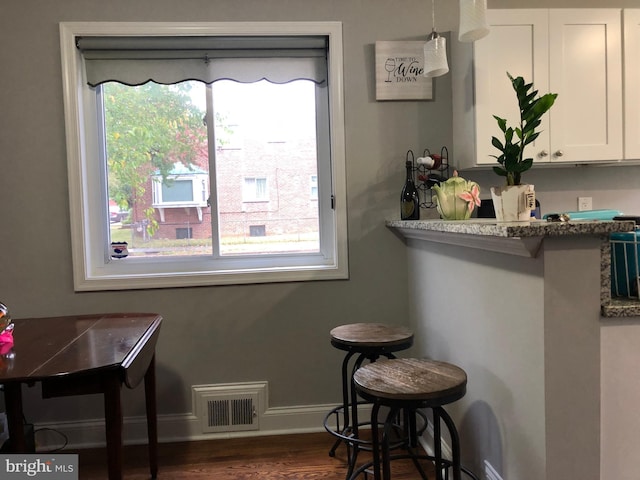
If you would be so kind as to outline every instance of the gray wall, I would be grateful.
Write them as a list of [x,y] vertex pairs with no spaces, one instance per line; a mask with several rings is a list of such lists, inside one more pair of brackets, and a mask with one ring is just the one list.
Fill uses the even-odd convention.
[[549,479],[600,479],[600,237],[549,237],[544,239],[541,252],[534,259],[419,240],[408,241],[410,294],[419,355],[452,362],[462,367],[468,374],[467,395],[447,408],[458,425],[465,464],[478,474],[484,472],[487,461],[502,479],[532,480]]
[[[425,37],[427,12],[422,0],[402,1],[402,8],[392,1],[230,0],[117,0],[106,3],[98,0],[39,1],[35,0],[3,0],[0,4],[0,66],[0,160],[3,181],[0,190],[0,244],[3,248],[0,278],[0,299],[9,305],[14,317],[41,316],[110,311],[156,311],[165,318],[158,348],[159,413],[163,414],[191,412],[190,385],[268,380],[271,406],[314,405],[339,402],[339,371],[342,355],[330,346],[328,332],[334,326],[355,321],[405,323],[407,309],[405,248],[384,226],[384,219],[397,214],[406,149],[450,143],[450,89],[446,79],[437,85],[437,101],[376,103],[373,83],[374,41],[382,39],[399,40]],[[60,21],[136,21],[284,21],[327,20],[344,22],[345,112],[346,116],[350,280],[336,281],[112,292],[73,293],[67,180],[58,25]],[[27,390],[26,417],[35,422],[75,419],[82,408],[82,418],[100,417],[102,405],[94,397],[37,401],[38,388]],[[126,415],[142,412],[142,393],[129,391]]]
[[532,259],[412,239],[408,245],[411,302],[416,307],[414,328],[417,339],[416,347],[419,355],[451,362],[461,366],[468,374],[467,394],[464,398],[448,407],[457,424],[462,444],[463,463],[479,476],[484,470],[484,461],[489,462],[502,479],[538,480],[546,478],[544,336],[544,260],[542,256]]
[[[15,317],[114,311],[158,311],[165,319],[158,349],[159,413],[182,413],[191,411],[190,386],[196,384],[268,380],[271,406],[314,405],[339,401],[338,374],[341,355],[329,346],[328,331],[337,324],[359,321],[407,323],[407,263],[404,243],[382,225],[385,218],[397,216],[397,201],[403,178],[403,163],[406,151],[452,145],[450,77],[436,79],[434,102],[375,102],[373,66],[375,40],[423,40],[431,29],[430,2],[426,0],[172,0],[1,0],[0,9],[0,163],[3,181],[0,187],[0,245],[3,249],[0,271],[0,299],[9,305]],[[72,283],[68,198],[58,26],[59,21],[260,21],[327,20],[343,22],[344,44],[350,279],[346,281],[212,287],[121,292],[74,293]],[[633,179],[640,179],[639,168],[574,170],[564,173],[571,183],[560,182],[561,175],[541,173],[534,181],[543,205],[569,205],[582,190],[593,192],[594,208],[638,203],[638,193],[631,190]],[[37,389],[28,390],[26,414],[31,422],[100,417],[101,403],[90,397],[36,402]],[[436,1],[437,26],[440,31],[454,30],[458,12],[457,1]],[[611,0],[546,2],[536,6],[610,6]],[[127,415],[142,411],[141,392],[128,392]],[[528,7],[526,0],[502,0],[488,3],[493,8]],[[617,0],[615,6],[637,7],[637,0]],[[495,179],[478,173],[481,184],[488,187]],[[617,194],[622,183],[628,190]]]

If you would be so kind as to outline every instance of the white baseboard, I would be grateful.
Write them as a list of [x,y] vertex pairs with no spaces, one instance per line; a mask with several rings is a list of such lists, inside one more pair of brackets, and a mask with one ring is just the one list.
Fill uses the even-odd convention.
[[[213,433],[202,434],[202,422],[195,414],[158,415],[158,439],[161,443],[229,438],[317,432],[325,431],[323,424],[326,414],[336,405],[312,405],[310,406],[300,406],[268,408],[261,414],[259,430],[249,431]],[[47,451],[61,447],[64,442],[62,436],[66,437],[67,447],[75,449],[101,447],[105,446],[105,428],[103,419],[94,420],[40,424],[35,425],[36,430],[42,429],[36,435],[37,451]],[[128,417],[124,419],[123,444],[147,444],[146,416]],[[363,415],[370,414],[363,410]]]
[[488,480],[503,480],[502,478],[489,462],[486,459],[484,462],[484,471],[485,479]]
[[[432,446],[434,443],[434,434],[432,422],[429,420],[427,428],[419,440],[422,447],[428,455],[435,455]],[[484,462],[484,469],[482,479],[485,480],[503,480],[502,478],[490,463],[486,459]],[[442,453],[445,458],[451,458],[452,452],[450,445],[446,441],[442,441]]]

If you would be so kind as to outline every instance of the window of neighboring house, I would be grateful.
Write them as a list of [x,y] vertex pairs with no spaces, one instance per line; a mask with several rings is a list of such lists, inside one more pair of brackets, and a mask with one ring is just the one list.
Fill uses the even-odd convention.
[[176,239],[191,239],[192,237],[192,229],[190,228],[176,228]]
[[268,201],[267,188],[267,179],[258,177],[245,177],[243,185],[243,201],[247,202]]
[[193,182],[190,180],[175,180],[170,183],[163,182],[161,188],[161,202],[165,203],[180,202],[186,202],[190,203],[194,201],[194,193]]
[[266,236],[266,226],[264,225],[251,225],[249,228],[251,238],[252,237],[262,237]]
[[[157,24],[61,23],[75,290],[146,288],[194,285],[347,278],[345,166],[342,100],[341,24],[337,23]],[[111,258],[110,242],[128,242],[128,258]],[[110,203],[129,213],[125,221],[110,223]],[[314,205],[309,205],[309,177]]]

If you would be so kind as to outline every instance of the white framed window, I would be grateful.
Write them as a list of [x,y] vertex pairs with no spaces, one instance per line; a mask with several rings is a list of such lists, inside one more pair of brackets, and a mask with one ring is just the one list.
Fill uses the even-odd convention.
[[[152,200],[151,207],[156,210],[162,224],[166,223],[167,219],[166,210],[171,209],[194,207],[199,222],[203,222],[203,208],[208,207],[209,197],[209,173],[197,169],[185,167],[181,162],[175,162],[171,170],[166,174],[156,171],[151,176]],[[110,186],[108,181],[107,186],[110,195],[119,190]],[[189,225],[177,228],[187,231],[191,230]],[[137,203],[137,199],[133,200],[129,199],[130,203]],[[194,238],[190,235],[182,238]],[[145,220],[145,215],[138,215]],[[111,171],[108,165],[107,170]],[[131,228],[130,224],[127,228]]]
[[[180,286],[334,279],[348,278],[341,23],[335,22],[141,23],[64,22],[60,24],[75,290],[155,288]],[[301,199],[308,199],[304,177],[316,179],[317,207],[302,209]],[[130,213],[127,221],[110,223],[109,208],[113,201]],[[128,241],[128,258],[111,257],[111,242]]]
[[153,207],[170,207],[174,206],[178,207],[193,206],[205,207],[209,198],[208,187],[208,174],[198,174],[194,175],[168,175],[164,181],[161,175],[156,175],[152,176],[153,195]]
[[318,198],[318,179],[317,175],[311,175],[310,178],[310,196],[311,200],[317,200]]
[[268,201],[267,182],[267,177],[245,177],[243,183],[243,202],[261,202]]

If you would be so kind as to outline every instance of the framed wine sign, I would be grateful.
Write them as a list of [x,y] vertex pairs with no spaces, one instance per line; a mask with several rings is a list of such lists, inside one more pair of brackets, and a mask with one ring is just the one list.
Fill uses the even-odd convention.
[[423,76],[424,66],[424,41],[377,41],[375,45],[376,91],[376,100],[431,100],[433,96],[433,88],[432,79]]

